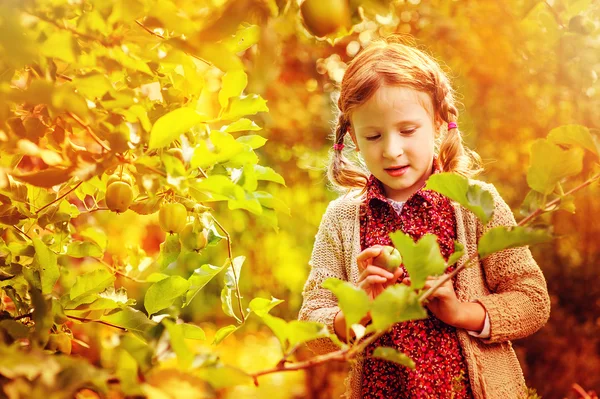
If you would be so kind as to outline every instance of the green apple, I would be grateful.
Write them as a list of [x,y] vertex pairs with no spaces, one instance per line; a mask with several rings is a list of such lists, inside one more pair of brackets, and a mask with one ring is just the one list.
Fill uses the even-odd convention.
[[385,246],[381,252],[378,256],[373,259],[373,264],[377,266],[381,267],[391,272],[393,272],[401,265],[402,261],[402,257],[398,250],[391,246]]
[[352,26],[350,10],[348,0],[305,0],[300,7],[301,14],[306,27],[314,35],[318,37],[322,37],[336,32],[343,27],[348,29]]

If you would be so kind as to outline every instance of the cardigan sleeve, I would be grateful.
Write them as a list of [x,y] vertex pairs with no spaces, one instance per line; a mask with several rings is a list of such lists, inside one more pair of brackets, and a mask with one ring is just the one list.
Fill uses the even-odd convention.
[[[342,240],[339,223],[336,219],[333,200],[329,205],[321,221],[316,237],[309,265],[311,266],[310,272],[302,292],[303,300],[298,319],[323,323],[331,334],[335,334],[333,323],[335,316],[340,310],[337,299],[332,292],[320,286],[328,278],[333,277],[347,281],[344,266]],[[340,349],[328,338],[320,338],[307,343],[308,347],[316,354],[323,354]]]
[[[489,316],[490,322],[490,338],[481,341],[489,344],[523,338],[536,332],[548,321],[550,313],[550,300],[545,279],[541,270],[532,256],[528,246],[506,249],[492,254],[481,261],[487,283],[492,294],[477,299],[485,308]],[[493,227],[502,226],[515,226],[516,222],[511,209],[502,198],[493,185],[489,185],[488,189],[492,194],[495,204],[494,215],[491,221],[483,227],[479,222],[477,238]]]

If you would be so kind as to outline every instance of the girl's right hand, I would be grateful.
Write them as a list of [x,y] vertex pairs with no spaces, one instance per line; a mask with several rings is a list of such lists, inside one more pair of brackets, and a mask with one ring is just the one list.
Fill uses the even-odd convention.
[[394,284],[400,279],[404,278],[404,270],[400,267],[393,273],[390,272],[378,266],[373,265],[373,259],[381,253],[383,246],[379,245],[374,245],[361,252],[357,257],[357,262],[360,274],[358,280],[358,286],[366,292],[370,299],[374,299],[380,294],[389,286]]

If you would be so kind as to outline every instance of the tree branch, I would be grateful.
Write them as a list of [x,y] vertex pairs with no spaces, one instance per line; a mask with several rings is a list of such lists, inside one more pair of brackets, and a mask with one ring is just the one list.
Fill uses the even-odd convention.
[[80,182],[70,189],[65,193],[51,202],[38,209],[35,213],[36,215],[40,213],[43,210],[55,203],[61,200],[69,194],[78,188],[83,182],[81,180]]

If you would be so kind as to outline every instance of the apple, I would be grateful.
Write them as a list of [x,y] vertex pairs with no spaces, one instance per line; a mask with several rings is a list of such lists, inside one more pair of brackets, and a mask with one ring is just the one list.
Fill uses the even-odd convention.
[[384,247],[379,255],[373,259],[373,264],[377,266],[381,267],[393,273],[402,263],[402,257],[398,250],[391,246],[384,246]]
[[305,25],[312,34],[318,37],[322,37],[337,32],[341,27],[351,28],[351,21],[350,10],[348,0],[305,0],[300,7],[301,14]]

